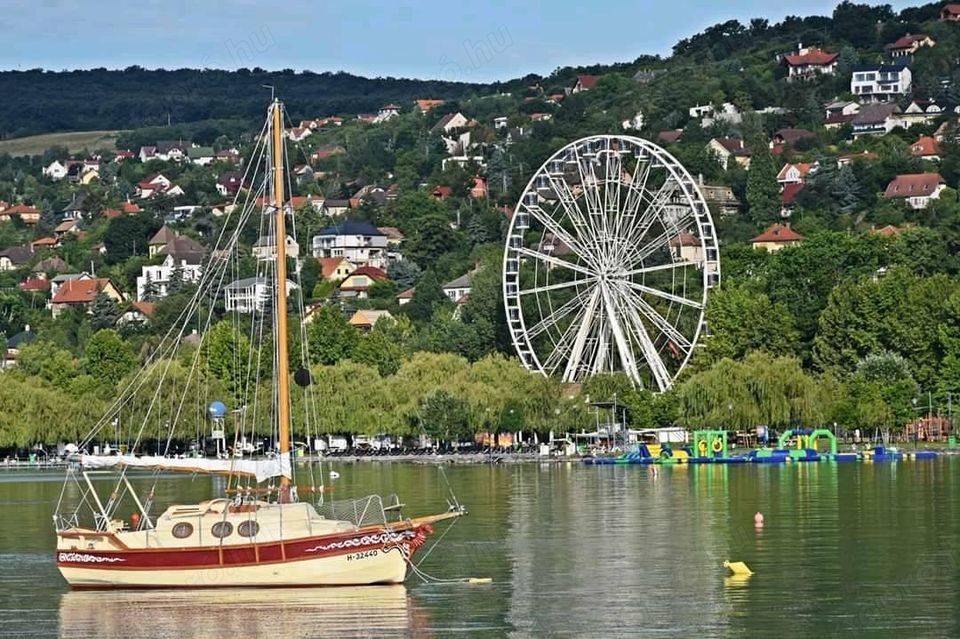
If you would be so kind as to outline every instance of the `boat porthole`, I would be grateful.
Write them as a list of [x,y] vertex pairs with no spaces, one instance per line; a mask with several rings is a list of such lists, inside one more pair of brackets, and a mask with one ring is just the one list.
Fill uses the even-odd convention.
[[216,538],[225,538],[232,534],[233,530],[233,525],[229,522],[220,521],[214,524],[211,529],[211,534]]
[[193,525],[187,522],[181,522],[174,525],[171,532],[173,536],[178,539],[185,539],[191,536],[194,531]]
[[240,523],[237,527],[237,534],[243,537],[255,537],[259,532],[259,522],[247,520]]

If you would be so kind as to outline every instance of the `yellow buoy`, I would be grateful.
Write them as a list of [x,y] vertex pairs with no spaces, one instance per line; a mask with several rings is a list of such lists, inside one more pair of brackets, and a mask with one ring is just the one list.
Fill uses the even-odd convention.
[[723,566],[729,569],[734,575],[741,576],[749,576],[754,574],[744,562],[739,562],[724,561]]

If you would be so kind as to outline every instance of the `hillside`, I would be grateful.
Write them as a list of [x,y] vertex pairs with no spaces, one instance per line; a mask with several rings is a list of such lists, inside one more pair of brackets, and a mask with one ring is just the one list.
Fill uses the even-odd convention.
[[0,140],[0,154],[9,154],[13,156],[32,155],[39,155],[51,147],[58,147],[65,148],[72,153],[80,152],[84,149],[114,149],[119,131],[107,130],[54,133]]

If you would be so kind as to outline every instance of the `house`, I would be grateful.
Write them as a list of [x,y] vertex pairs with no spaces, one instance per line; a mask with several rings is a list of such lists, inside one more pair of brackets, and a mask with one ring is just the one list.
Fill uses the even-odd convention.
[[338,287],[342,297],[354,297],[358,299],[365,299],[368,295],[367,293],[370,286],[379,281],[384,281],[388,279],[387,274],[382,270],[373,266],[361,266],[349,274]]
[[42,175],[54,181],[58,181],[64,179],[68,173],[68,168],[66,164],[56,160],[55,160],[42,169]]
[[743,119],[742,114],[736,105],[728,102],[723,102],[719,108],[713,109],[709,115],[702,118],[700,124],[702,128],[707,129],[719,123],[723,123],[735,126],[742,124]]
[[[261,313],[268,308],[272,300],[273,288],[273,281],[264,277],[253,277],[233,281],[225,287],[225,308],[226,312],[251,313],[256,312]],[[287,295],[297,289],[297,285],[287,279],[286,284]]]
[[66,283],[74,280],[85,279],[93,279],[92,275],[85,273],[63,273],[56,276],[50,280],[51,284],[51,296],[55,296],[60,287]]
[[379,109],[376,119],[376,123],[384,122],[400,115],[401,106],[394,104],[387,104]]
[[222,174],[218,177],[215,187],[218,193],[222,197],[232,197],[236,195],[243,186],[243,177],[239,172],[229,171]]
[[[268,236],[262,236],[253,244],[252,251],[253,256],[262,261],[274,260],[276,256],[277,250],[273,234]],[[295,259],[299,257],[299,246],[292,236],[286,235],[285,249],[286,257]]]
[[688,109],[688,114],[690,119],[699,119],[707,116],[713,113],[714,109],[712,104],[701,105],[697,104],[697,105]]
[[958,112],[956,108],[936,101],[932,99],[914,99],[904,108],[897,118],[897,125],[906,129],[915,124],[919,124],[924,125],[931,124],[943,115]]
[[864,101],[886,101],[897,98],[896,96],[909,94],[912,83],[912,74],[909,68],[903,64],[893,64],[889,65],[862,65],[854,67],[851,79],[850,92]]
[[887,225],[878,229],[876,228],[871,228],[870,233],[890,238],[899,236],[907,229],[904,227],[899,227],[892,225]]
[[63,220],[78,220],[86,217],[87,211],[86,200],[87,196],[84,191],[76,191],[72,193],[71,201],[61,210]]
[[552,114],[545,112],[534,112],[529,115],[531,121],[533,122],[548,121],[552,119]]
[[154,159],[169,161],[180,162],[186,159],[187,155],[187,151],[189,144],[182,141],[158,141],[157,144]]
[[25,325],[24,330],[15,334],[6,340],[5,349],[5,353],[1,368],[5,368],[15,364],[22,347],[36,341],[37,335],[31,329],[30,325]]
[[471,293],[471,283],[474,272],[469,272],[443,285],[442,289],[444,293],[448,298],[456,303],[461,303]]
[[380,266],[386,266],[388,242],[385,234],[368,222],[358,221],[348,221],[326,228],[312,238],[312,255],[317,258],[332,257],[345,257],[354,264]]
[[910,57],[919,50],[920,46],[933,47],[936,43],[929,35],[923,34],[919,34],[913,35],[908,33],[892,43],[885,46],[885,49],[892,59]]
[[101,291],[116,302],[123,302],[123,297],[119,291],[108,278],[100,278],[86,277],[71,279],[63,282],[54,293],[50,303],[53,317],[57,318],[65,309],[75,307],[84,309],[91,303]]
[[912,155],[926,160],[935,161],[940,161],[940,148],[939,144],[935,138],[931,136],[921,136],[918,140],[911,145],[910,150]]
[[787,82],[816,78],[821,75],[831,75],[835,73],[839,56],[838,54],[826,52],[816,47],[804,47],[800,44],[797,52],[783,55],[780,62],[788,68]]
[[795,201],[797,196],[805,187],[804,182],[792,182],[784,185],[781,194],[781,209],[780,213],[782,218],[787,218],[791,216],[796,205]]
[[19,204],[6,208],[0,211],[0,221],[9,221],[15,217],[19,218],[22,223],[28,225],[32,225],[36,224],[40,221],[41,211],[35,207],[23,204]]
[[19,284],[20,290],[30,293],[39,293],[48,291],[51,287],[51,283],[44,274],[38,277],[31,277]]
[[712,138],[708,144],[707,149],[715,155],[725,170],[729,168],[730,164],[730,159],[733,158],[736,164],[740,167],[745,169],[749,169],[751,155],[751,151],[746,147],[743,140],[739,138]]
[[733,192],[732,188],[728,186],[709,185],[704,183],[703,175],[699,173],[697,185],[707,204],[711,206],[719,215],[724,216],[736,214],[742,207],[742,204]]
[[594,75],[578,75],[576,81],[570,91],[570,93],[574,94],[593,89],[601,77]]
[[232,149],[222,149],[215,154],[215,162],[225,162],[233,164],[239,164],[241,160],[240,152],[236,149],[230,148]]
[[52,248],[60,245],[60,242],[56,238],[52,237],[45,237],[32,241],[29,246],[35,250],[46,248]]
[[285,131],[285,137],[294,142],[301,142],[311,135],[314,132],[309,128],[294,127]]
[[756,249],[760,249],[770,252],[775,252],[792,245],[802,242],[805,238],[790,227],[790,222],[783,224],[773,224],[769,228],[759,235],[750,240],[752,246]]
[[385,226],[386,227],[377,227],[379,231],[386,236],[388,248],[394,249],[399,248],[405,239],[404,235],[398,228]]
[[665,144],[672,144],[678,142],[682,139],[683,131],[682,129],[674,129],[676,130],[659,131],[657,138],[658,142]]
[[960,22],[960,4],[951,3],[944,6],[941,10],[939,20],[943,22]]
[[147,199],[162,196],[172,197],[183,195],[184,191],[160,173],[149,177],[141,181],[137,184],[135,192],[138,197],[142,199]]
[[59,240],[69,233],[75,236],[80,235],[81,232],[80,227],[80,220],[76,218],[72,218],[64,221],[54,228],[54,236]]
[[925,209],[933,199],[938,199],[945,186],[945,180],[937,173],[924,173],[918,174],[899,175],[888,184],[882,196],[888,199],[905,199],[909,207],[913,209]]
[[155,233],[153,237],[148,240],[148,254],[151,258],[158,254],[162,248],[177,237],[177,233],[167,226],[165,225]]
[[633,80],[639,84],[647,84],[653,81],[658,76],[666,72],[666,69],[639,69],[632,77]]
[[857,102],[842,100],[844,101],[836,101],[827,104],[825,108],[825,116],[824,127],[828,129],[833,129],[838,128],[850,123],[856,114],[860,111],[861,105]]
[[426,113],[432,109],[443,105],[446,101],[439,99],[417,99],[415,102],[415,107],[418,112],[422,113]]
[[133,152],[127,148],[123,150],[118,150],[115,155],[113,159],[114,162],[118,163],[128,159],[133,159],[135,156]]
[[143,163],[145,163],[156,158],[156,146],[142,146],[139,151],[138,156],[139,160]]
[[473,179],[474,183],[470,191],[470,197],[476,199],[488,197],[488,190],[486,180],[476,175]]
[[360,309],[356,311],[349,321],[350,324],[360,330],[367,331],[371,330],[378,321],[385,318],[392,319],[393,317],[389,311],[385,310]]
[[775,132],[772,137],[770,144],[770,149],[774,155],[780,155],[786,146],[793,146],[801,140],[810,139],[816,139],[816,135],[812,132],[808,130],[797,128],[782,128]]
[[398,294],[397,299],[398,305],[401,306],[409,303],[412,299],[415,293],[415,287],[412,287]]
[[692,262],[698,265],[703,262],[704,255],[702,242],[689,232],[685,230],[681,230],[679,234],[670,239],[669,246],[672,257],[676,261]]
[[644,115],[642,111],[637,111],[635,115],[632,118],[622,121],[621,125],[624,130],[642,130],[645,120]]
[[11,271],[28,265],[34,256],[33,246],[16,246],[0,251],[0,271]]
[[165,230],[172,233],[168,227],[163,227],[151,241],[150,247],[151,255],[164,255],[164,260],[158,265],[145,265],[141,267],[141,273],[136,280],[137,294],[135,299],[151,301],[165,297],[171,293],[172,284],[177,280],[182,284],[192,284],[200,280],[205,252],[204,247],[190,237],[175,235],[159,247],[153,241]]
[[327,199],[323,201],[323,208],[327,216],[332,217],[338,217],[346,214],[351,209],[351,202],[347,199]]
[[452,188],[447,186],[436,186],[431,192],[432,196],[438,199],[446,199],[452,195]]
[[138,204],[127,201],[121,203],[121,210],[124,214],[129,215],[134,215],[141,212],[141,208]]
[[493,123],[495,130],[506,129],[508,125],[508,116],[498,116],[493,119]]
[[200,146],[193,146],[187,150],[187,159],[192,164],[200,166],[207,166],[213,163],[216,158],[216,154],[212,147]]
[[311,162],[315,162],[346,153],[346,149],[340,145],[325,145],[320,147],[319,147],[311,154],[310,158]]
[[359,267],[345,258],[341,257],[331,257],[329,258],[317,258],[320,264],[321,270],[321,275],[325,281],[338,281],[342,280]]
[[362,114],[357,114],[356,119],[360,122],[367,124],[372,124],[376,122],[376,114],[366,114],[360,113]]
[[465,128],[470,125],[470,120],[459,112],[444,115],[431,129],[431,133],[448,133],[457,129]]
[[901,110],[896,104],[888,103],[886,104],[872,104],[864,105],[851,121],[853,138],[865,135],[884,135],[894,129],[898,121],[897,117]]
[[155,311],[155,303],[144,301],[134,301],[126,308],[118,319],[117,324],[120,326],[143,326],[149,323],[153,316]]
[[60,273],[68,270],[69,266],[61,257],[53,256],[40,261],[33,266],[32,272],[35,274]]
[[777,178],[777,182],[782,185],[794,183],[801,184],[805,182],[807,175],[816,172],[819,163],[789,163],[784,165],[778,174]]

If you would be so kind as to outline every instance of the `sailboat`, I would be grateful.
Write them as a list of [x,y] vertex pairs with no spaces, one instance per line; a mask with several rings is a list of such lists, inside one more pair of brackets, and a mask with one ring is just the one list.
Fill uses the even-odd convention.
[[[81,443],[81,450],[109,437],[121,419],[136,422],[128,432],[125,454],[77,454],[54,515],[57,542],[56,565],[73,588],[120,588],[353,586],[403,583],[413,556],[433,533],[433,525],[466,514],[454,498],[446,512],[412,518],[404,516],[398,497],[387,503],[379,494],[340,502],[325,500],[326,486],[321,485],[299,486],[291,454],[291,408],[295,405],[289,377],[303,393],[312,392],[307,368],[291,372],[288,339],[287,217],[294,214],[284,195],[289,175],[285,170],[284,109],[280,99],[272,101],[244,180],[256,178],[262,168],[262,186],[248,188],[236,221],[226,220],[191,300],[152,358],[118,395],[110,410]],[[259,217],[272,253],[262,263],[272,276],[271,287],[258,289],[248,311],[252,327],[272,328],[272,339],[259,339],[260,348],[271,350],[269,362],[250,355],[248,364],[271,369],[269,410],[257,410],[257,394],[247,394],[245,404],[237,410],[235,433],[238,438],[244,423],[268,414],[278,446],[275,455],[252,459],[235,455],[176,457],[169,454],[177,419],[191,413],[187,393],[169,392],[171,369],[181,366],[181,377],[196,385],[204,358],[211,355],[202,345],[202,335],[224,311],[213,312],[227,274],[235,267],[242,222]],[[226,477],[223,496],[195,503],[173,504],[154,514],[157,480],[177,472]],[[157,455],[142,455],[152,425],[158,425]],[[177,347],[191,336],[195,341],[186,356],[178,355]],[[140,496],[133,483],[148,483],[152,472],[153,485]],[[112,490],[103,492],[103,476],[109,476]],[[310,401],[298,402],[309,414]]]

